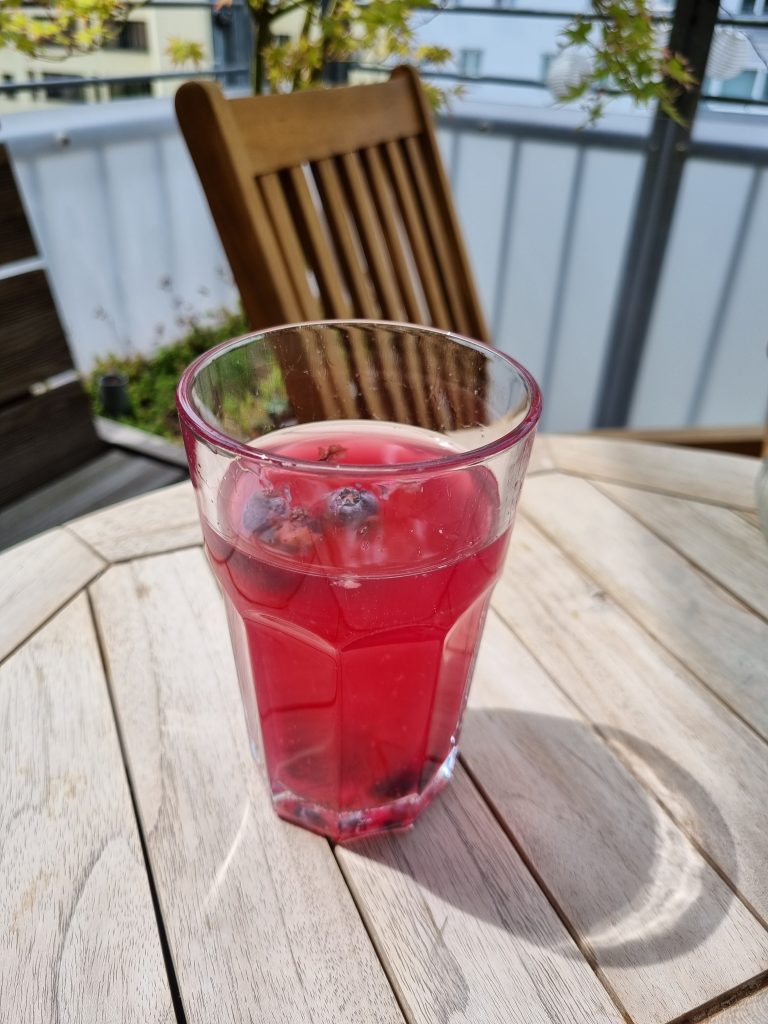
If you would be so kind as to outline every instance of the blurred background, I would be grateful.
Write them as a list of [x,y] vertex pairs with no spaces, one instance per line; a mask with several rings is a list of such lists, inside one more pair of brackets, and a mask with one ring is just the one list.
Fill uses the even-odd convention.
[[[627,97],[615,96],[592,126],[583,109],[559,102],[590,66],[584,48],[560,49],[572,15],[595,10],[574,0],[479,3],[455,2],[414,12],[410,20],[424,80],[451,91],[438,114],[439,140],[494,343],[521,360],[538,377],[547,399],[543,428],[552,431],[581,431],[597,427],[728,428],[733,437],[757,436],[766,414],[768,297],[762,253],[768,230],[768,67],[768,16],[762,0],[734,0],[735,7],[720,8],[710,38],[693,42],[692,62],[706,61],[701,99],[687,127],[662,125],[652,103],[646,110]],[[251,91],[255,20],[247,5],[151,0],[122,10],[109,40],[83,54],[39,40],[30,53],[8,43],[0,52],[0,139],[8,149],[38,249],[34,264],[45,268],[75,364],[96,396],[98,376],[111,371],[127,373],[134,391],[132,423],[167,436],[175,435],[172,393],[178,367],[201,347],[244,328],[236,290],[198,181],[177,127],[170,97],[184,78],[214,75],[231,96]],[[382,55],[370,53],[334,65],[332,80],[356,82],[381,77]],[[301,35],[305,6],[298,5],[270,25],[274,45],[287,47]],[[677,12],[661,7],[652,9],[662,47]],[[25,14],[45,25],[51,9],[24,6]]]

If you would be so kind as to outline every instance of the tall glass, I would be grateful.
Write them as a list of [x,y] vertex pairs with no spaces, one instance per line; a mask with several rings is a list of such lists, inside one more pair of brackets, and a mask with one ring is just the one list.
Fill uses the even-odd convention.
[[209,560],[224,594],[253,752],[265,762],[278,815],[337,840],[409,825],[451,776],[472,669],[492,589],[500,573],[541,407],[539,388],[528,372],[504,354],[451,333],[404,324],[332,321],[274,328],[224,343],[196,360],[180,379],[177,402]]

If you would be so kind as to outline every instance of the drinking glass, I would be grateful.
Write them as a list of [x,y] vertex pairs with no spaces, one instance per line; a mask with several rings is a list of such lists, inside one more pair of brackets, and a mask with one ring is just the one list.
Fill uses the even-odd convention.
[[532,375],[507,355],[453,333],[413,325],[364,321],[326,321],[273,328],[226,342],[196,359],[179,383],[177,402],[208,558],[223,591],[252,749],[266,765],[275,809],[283,818],[337,840],[409,826],[451,777],[471,674],[493,586],[500,574],[542,403]]

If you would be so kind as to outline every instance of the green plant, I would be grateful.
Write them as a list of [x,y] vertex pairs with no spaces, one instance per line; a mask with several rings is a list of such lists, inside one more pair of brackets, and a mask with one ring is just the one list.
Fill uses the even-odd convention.
[[175,405],[175,391],[180,375],[191,361],[217,343],[247,332],[247,326],[242,312],[233,313],[224,313],[215,324],[208,326],[191,322],[188,334],[177,342],[163,346],[150,356],[135,355],[124,357],[108,356],[97,361],[86,383],[95,413],[102,414],[98,404],[98,383],[101,376],[108,373],[123,373],[127,378],[131,411],[129,415],[119,417],[119,421],[176,441],[180,434]]
[[592,14],[578,17],[563,32],[564,46],[584,48],[592,52],[591,68],[578,83],[571,87],[562,97],[564,102],[582,101],[591,122],[597,120],[603,113],[607,99],[612,95],[627,95],[643,107],[656,102],[673,120],[682,121],[675,105],[682,92],[690,90],[698,83],[685,58],[669,49],[663,42],[664,27],[652,13],[652,0],[591,0]]
[[[332,67],[363,59],[383,64],[393,59],[419,65],[442,66],[452,59],[452,52],[445,47],[419,45],[414,20],[417,15],[433,12],[436,6],[433,0],[321,0],[298,3],[294,0],[248,0],[254,24],[253,84],[255,92],[261,92],[266,84],[274,91],[298,90],[318,86]],[[273,36],[273,22],[296,7],[303,9],[302,26],[297,38],[279,42]],[[446,98],[446,91],[429,86],[430,98],[436,105]],[[229,4],[233,0],[217,0],[220,5]]]
[[45,0],[34,5],[34,14],[22,0],[9,0],[0,4],[0,47],[12,47],[29,56],[38,56],[48,45],[62,48],[59,58],[100,48],[114,36],[132,8],[133,4],[120,0]]

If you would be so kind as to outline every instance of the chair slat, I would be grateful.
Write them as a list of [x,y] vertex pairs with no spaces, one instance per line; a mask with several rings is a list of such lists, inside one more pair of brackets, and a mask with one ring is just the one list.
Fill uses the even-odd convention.
[[448,302],[453,328],[466,335],[471,333],[470,322],[462,303],[462,290],[459,283],[454,257],[451,252],[440,210],[431,189],[429,174],[421,147],[417,139],[410,138],[405,140],[404,146],[409,166],[423,210],[439,271],[445,282]]
[[452,326],[447,299],[436,270],[435,259],[424,221],[423,207],[415,190],[413,180],[408,171],[400,142],[390,142],[384,148],[400,203],[404,222],[429,310],[431,325],[449,330]]
[[[449,305],[453,319],[453,329],[469,337],[480,337],[483,326],[473,313],[479,313],[479,305],[474,304],[467,290],[470,285],[462,271],[460,254],[457,247],[457,239],[451,230],[452,226],[447,203],[436,196],[425,147],[422,139],[408,138],[404,143],[408,159],[424,210],[437,259],[446,287]],[[454,408],[462,411],[463,422],[469,426],[474,422],[474,405],[472,388],[468,386],[468,375],[471,371],[471,362],[468,358],[453,362],[450,373],[461,393],[454,398]]]
[[3,312],[0,322],[0,403],[28,393],[30,386],[72,368],[72,360],[44,271],[39,270],[0,280],[0,308]]
[[[393,319],[401,320],[405,318],[403,302],[396,288],[395,275],[397,263],[386,250],[384,239],[387,229],[384,216],[377,217],[373,204],[373,199],[361,174],[359,154],[349,154],[342,158],[353,202],[369,262],[374,267],[374,276],[378,283],[385,315]],[[443,357],[447,363],[448,385],[451,407],[461,420],[461,396],[460,383],[453,350],[447,346]],[[391,238],[394,247],[399,247],[395,237],[396,232],[393,227]],[[404,255],[400,246],[400,265],[403,270]],[[383,190],[379,198],[384,203],[386,194]],[[382,214],[381,205],[378,212]]]
[[331,160],[322,160],[311,165],[331,234],[351,296],[353,309],[358,316],[370,319],[381,318],[382,311],[372,287],[367,271],[367,266],[363,265],[360,247],[352,232],[352,217],[335,163]]
[[0,265],[33,257],[37,254],[35,242],[31,233],[12,169],[10,157],[5,146],[0,145]]
[[360,239],[373,283],[378,295],[384,317],[390,320],[403,321],[406,317],[405,307],[398,290],[392,266],[389,259],[381,227],[367,182],[364,177],[358,152],[343,155],[337,162],[345,182]]
[[370,147],[361,153],[364,168],[394,275],[404,304],[405,315],[414,323],[425,324],[429,316],[422,297],[417,290],[418,278],[412,255],[406,248],[400,215],[378,147]]
[[256,182],[262,193],[265,205],[273,225],[279,248],[284,258],[285,268],[300,311],[300,319],[305,320],[320,319],[321,309],[317,296],[311,292],[307,275],[307,263],[279,176],[275,173],[262,175]]
[[427,98],[414,68],[404,67],[393,72],[393,77],[401,75],[409,80],[414,102],[421,112],[423,129],[414,145],[406,140],[406,146],[413,150],[420,149],[428,172],[426,192],[431,196],[440,213],[440,223],[445,233],[448,248],[452,256],[457,280],[469,323],[468,335],[489,343],[491,339],[475,285],[457,214],[452,199],[450,185],[441,157],[434,126],[434,120]]
[[[350,198],[360,239],[368,265],[381,305],[384,317],[389,320],[402,321],[406,319],[405,307],[399,293],[372,197],[357,153],[350,153],[341,157],[339,161]],[[377,339],[379,357],[382,368],[384,382],[398,422],[406,422],[412,417],[406,394],[399,383],[400,375],[396,353],[384,335],[380,334]]]
[[[372,287],[359,242],[353,233],[353,220],[335,163],[331,160],[322,160],[312,165],[312,170],[336,252],[351,298],[352,306],[356,315],[368,319],[378,319],[383,315]],[[360,388],[370,413],[375,418],[385,420],[393,417],[379,385],[367,342],[360,332],[351,330],[347,334]]]
[[[363,164],[381,225],[389,256],[399,289],[404,301],[406,318],[413,323],[426,323],[427,316],[422,296],[418,294],[416,287],[417,278],[411,255],[405,247],[404,231],[378,148],[370,147],[362,152]],[[433,418],[428,404],[424,369],[422,365],[416,340],[412,335],[404,338],[404,355],[412,399],[421,425],[428,428],[433,426]]]
[[[288,207],[310,269],[314,274],[320,294],[320,315],[325,318],[348,319],[352,316],[348,298],[342,290],[338,264],[320,220],[320,214],[309,189],[303,167],[297,166],[282,173]],[[343,407],[344,415],[349,418],[357,418],[360,413],[355,396],[351,395],[348,388],[350,355],[340,337],[334,338],[327,336],[326,341],[325,359],[329,367],[338,403]]]
[[96,434],[91,417],[89,401],[78,381],[55,389],[40,396],[15,401],[0,409],[0,506],[26,495],[29,491],[48,483],[103,451],[105,447]]
[[[428,314],[424,322],[436,327],[450,330],[451,320],[442,286],[435,269],[435,259],[426,232],[422,214],[411,178],[407,171],[399,142],[389,142],[383,148],[392,177],[394,190],[400,202],[400,211],[428,307]],[[453,429],[454,425],[445,395],[440,395],[430,388],[430,397],[438,429]],[[421,352],[429,380],[436,382],[439,378],[439,366],[432,346],[424,345]]]
[[[258,179],[258,186],[261,191],[284,261],[286,271],[300,311],[300,320],[321,320],[322,312],[318,298],[311,290],[307,273],[307,263],[278,174],[265,174]],[[327,361],[311,337],[305,336],[303,347],[311,377],[318,391],[325,415],[332,419],[340,416],[338,373],[332,361]]]
[[320,221],[320,215],[312,197],[302,166],[295,166],[284,172],[289,187],[286,192],[290,210],[317,281],[323,305],[323,315],[329,318],[348,319],[353,315],[349,300],[342,289],[340,271],[336,257]]

